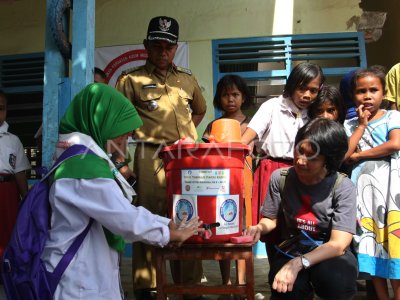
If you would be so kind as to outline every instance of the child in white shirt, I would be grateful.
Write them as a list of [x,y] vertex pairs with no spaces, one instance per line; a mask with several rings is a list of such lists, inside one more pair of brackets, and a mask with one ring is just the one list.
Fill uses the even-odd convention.
[[24,152],[23,146],[18,137],[7,130],[9,126],[6,121],[7,109],[7,98],[4,92],[0,91],[0,193],[1,197],[0,206],[0,259],[3,255],[3,252],[10,238],[16,220],[20,199],[27,193],[28,187],[26,172],[31,168],[30,164]]
[[[271,173],[276,169],[289,166],[293,164],[293,154],[295,137],[299,128],[301,128],[309,119],[307,113],[307,109],[311,103],[315,100],[322,85],[325,79],[321,68],[317,65],[309,63],[301,63],[292,70],[287,80],[283,94],[277,98],[273,98],[263,103],[250,122],[242,137],[242,143],[249,144],[258,136],[258,140],[255,144],[258,154],[262,156],[254,175],[252,206],[252,219],[254,226],[260,220],[260,208],[265,198]],[[271,241],[267,246],[268,257],[272,256],[273,244]],[[269,237],[273,238],[273,234],[269,233]]]

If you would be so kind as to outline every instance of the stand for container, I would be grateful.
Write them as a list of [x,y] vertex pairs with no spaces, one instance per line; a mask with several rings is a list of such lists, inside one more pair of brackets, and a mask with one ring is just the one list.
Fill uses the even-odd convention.
[[[254,270],[253,261],[252,244],[184,244],[178,248],[156,248],[156,252],[155,256],[156,260],[157,273],[156,277],[157,283],[157,300],[166,300],[168,294],[183,295],[202,295],[206,294],[219,295],[228,295],[233,294],[245,296],[249,300],[254,300]],[[246,266],[246,285],[216,285],[212,286],[200,284],[187,285],[179,283],[167,283],[166,264],[166,260],[226,260],[224,259],[235,260],[245,260]],[[182,274],[179,274],[180,281],[182,283]],[[236,269],[236,277],[238,273]]]

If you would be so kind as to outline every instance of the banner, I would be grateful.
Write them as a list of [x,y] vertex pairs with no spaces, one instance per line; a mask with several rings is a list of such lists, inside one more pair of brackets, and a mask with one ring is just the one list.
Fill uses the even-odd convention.
[[[95,66],[101,69],[106,73],[107,79],[107,83],[112,86],[115,86],[117,79],[124,70],[145,64],[145,61],[147,57],[147,53],[142,43],[141,45],[129,45],[115,46],[96,48],[95,53]],[[173,62],[178,66],[188,68],[188,46],[186,42],[179,42],[177,51]]]

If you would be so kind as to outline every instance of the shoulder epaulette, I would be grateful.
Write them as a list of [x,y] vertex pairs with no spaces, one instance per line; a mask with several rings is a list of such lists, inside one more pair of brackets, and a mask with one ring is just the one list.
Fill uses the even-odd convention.
[[133,67],[125,70],[123,71],[122,71],[121,75],[126,75],[135,71],[139,70],[142,66],[135,66],[137,67]]
[[190,69],[185,68],[177,66],[176,69],[181,72],[185,73],[189,75],[192,75],[192,73]]

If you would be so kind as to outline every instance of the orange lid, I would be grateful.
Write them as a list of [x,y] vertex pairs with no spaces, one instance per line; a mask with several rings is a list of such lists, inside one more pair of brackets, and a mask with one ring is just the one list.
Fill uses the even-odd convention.
[[210,135],[214,137],[215,142],[219,143],[228,142],[241,142],[241,133],[240,122],[236,120],[232,119],[225,118],[221,118],[221,119],[216,120],[212,123],[212,127]]

